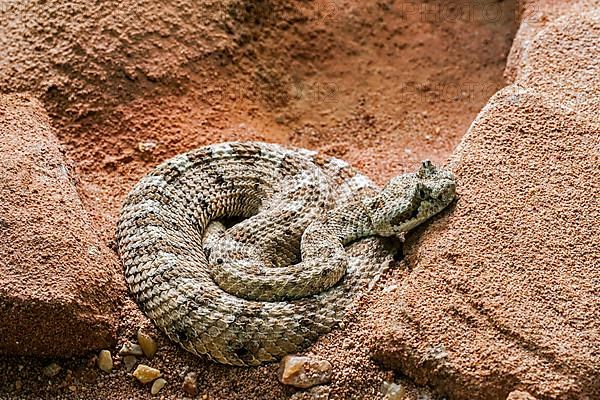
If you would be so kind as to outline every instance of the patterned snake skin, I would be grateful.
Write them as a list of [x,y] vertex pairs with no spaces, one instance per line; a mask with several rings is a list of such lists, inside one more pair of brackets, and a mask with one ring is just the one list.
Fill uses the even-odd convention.
[[258,365],[301,350],[340,321],[344,314],[363,289],[384,271],[383,240],[374,237],[399,235],[413,228],[447,206],[455,196],[454,178],[451,173],[435,167],[426,161],[417,173],[397,176],[380,191],[370,180],[342,161],[310,151],[257,142],[230,142],[204,147],[177,156],[161,164],[137,183],[125,200],[118,223],[117,240],[129,288],[144,312],[172,339],[194,354],[201,354],[221,363],[235,365]]

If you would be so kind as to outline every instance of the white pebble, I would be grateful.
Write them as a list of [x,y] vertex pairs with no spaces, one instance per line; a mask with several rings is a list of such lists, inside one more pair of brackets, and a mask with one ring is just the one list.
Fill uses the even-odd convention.
[[160,378],[155,381],[154,382],[151,388],[151,393],[152,395],[156,395],[165,385],[167,382],[165,379],[161,378]]

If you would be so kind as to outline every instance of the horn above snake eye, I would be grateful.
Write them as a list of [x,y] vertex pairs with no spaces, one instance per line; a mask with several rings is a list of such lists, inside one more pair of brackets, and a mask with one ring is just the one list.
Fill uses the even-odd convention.
[[421,167],[417,173],[417,176],[422,178],[430,174],[435,168],[433,164],[432,164],[430,160],[423,160],[422,163]]

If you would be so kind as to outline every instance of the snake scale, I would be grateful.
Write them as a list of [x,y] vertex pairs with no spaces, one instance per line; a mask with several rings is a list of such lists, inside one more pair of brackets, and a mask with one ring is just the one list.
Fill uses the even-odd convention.
[[241,366],[258,365],[301,350],[335,326],[361,291],[381,270],[381,264],[360,261],[375,247],[368,245],[354,257],[347,254],[345,246],[362,238],[399,235],[413,228],[446,207],[456,195],[453,175],[425,161],[418,172],[394,177],[382,190],[344,161],[307,150],[257,142],[230,142],[201,147],[163,162],[136,184],[124,201],[117,227],[117,242],[129,288],[141,308],[167,336],[189,351],[221,363]]

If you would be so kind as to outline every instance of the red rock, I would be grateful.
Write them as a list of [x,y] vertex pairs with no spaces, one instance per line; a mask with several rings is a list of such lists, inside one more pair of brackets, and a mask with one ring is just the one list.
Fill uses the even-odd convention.
[[0,169],[2,173],[0,184],[0,313],[2,320],[0,327],[0,353],[26,355],[67,357],[110,346],[114,340],[116,324],[113,314],[120,284],[115,282],[116,258],[96,236],[93,225],[78,196],[73,175],[62,153],[44,110],[38,102],[27,97],[11,95],[0,97]]
[[537,398],[600,398],[600,382],[596,379],[600,364],[600,312],[597,289],[600,276],[598,241],[599,208],[596,199],[600,198],[600,175],[596,174],[599,159],[598,130],[591,122],[550,102],[544,97],[510,86],[494,96],[478,117],[456,152],[451,166],[458,177],[459,198],[455,206],[407,243],[407,260],[413,270],[400,289],[389,293],[389,310],[379,313],[384,329],[376,334],[375,356],[388,366],[401,370],[422,384],[429,384],[452,399],[505,399],[517,384]]
[[596,10],[584,12],[578,7],[566,14],[558,18],[537,33],[528,46],[522,58],[523,65],[517,71],[515,83],[530,90],[534,90],[562,108],[572,110],[582,116],[587,115],[593,123],[600,127],[600,49],[598,45],[600,38],[600,1]]
[[376,336],[375,358],[454,399],[563,399],[600,398],[600,381],[596,379],[600,366],[600,313],[597,288],[600,277],[598,239],[600,176],[597,172],[600,158],[599,88],[600,82],[600,14],[593,1],[568,3],[540,1],[525,1],[521,26],[509,58],[506,75],[516,83],[493,96],[474,122],[453,156],[452,167],[459,179],[457,187],[460,197],[454,208],[428,227],[426,233],[407,243],[407,261],[414,270],[399,291],[390,292],[389,311],[382,310],[378,324],[388,326]]
[[582,0],[566,2],[559,1],[539,0],[520,0],[518,10],[520,25],[513,41],[513,45],[508,56],[505,74],[507,81],[514,83],[516,80],[517,73],[529,63],[528,57],[529,47],[535,41],[540,42],[536,37],[537,34],[558,19],[568,14],[574,16],[596,10],[600,7],[600,1],[596,0]]

